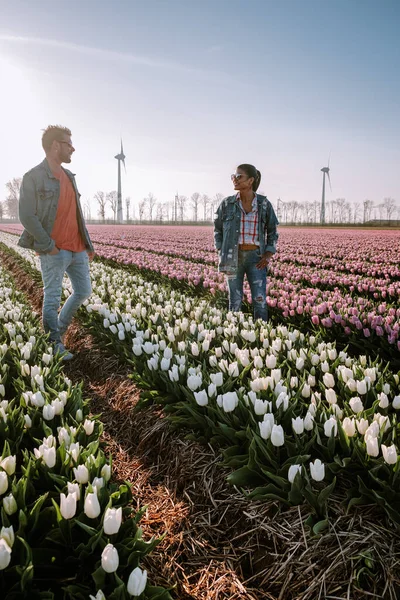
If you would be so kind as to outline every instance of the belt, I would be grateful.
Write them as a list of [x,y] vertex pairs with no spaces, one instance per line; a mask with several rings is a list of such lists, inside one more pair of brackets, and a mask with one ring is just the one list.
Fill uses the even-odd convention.
[[242,250],[247,251],[259,249],[259,246],[254,244],[239,244],[239,250]]

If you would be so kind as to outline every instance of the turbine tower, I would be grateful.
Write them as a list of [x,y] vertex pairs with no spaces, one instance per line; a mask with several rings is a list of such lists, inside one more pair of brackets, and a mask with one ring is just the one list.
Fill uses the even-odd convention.
[[328,176],[329,184],[331,190],[331,185],[329,171],[330,171],[329,164],[329,160],[328,162],[328,166],[321,169],[323,173],[322,197],[321,207],[320,220],[321,224],[325,224],[325,179],[326,175]]
[[118,161],[118,192],[117,215],[117,222],[121,224],[123,221],[122,192],[121,191],[121,162],[123,163],[126,174],[125,160],[125,156],[123,150],[122,138],[121,140],[121,148],[120,153],[115,156]]

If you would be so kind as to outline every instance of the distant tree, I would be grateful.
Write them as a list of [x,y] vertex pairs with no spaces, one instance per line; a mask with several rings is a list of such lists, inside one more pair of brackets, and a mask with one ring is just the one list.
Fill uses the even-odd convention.
[[22,178],[14,178],[7,182],[6,186],[8,193],[6,197],[5,204],[6,210],[9,218],[15,220],[18,218],[18,205],[20,192],[20,188],[22,183]]
[[374,207],[374,204],[372,200],[366,199],[363,204],[364,204],[364,212],[363,221],[364,223],[370,221],[372,217],[372,211]]
[[91,220],[91,208],[89,200],[86,200],[84,203],[83,208],[84,216],[85,220]]
[[216,211],[218,207],[221,203],[225,196],[221,193],[216,193],[212,200],[211,205],[211,210],[210,219],[213,220],[213,215]]
[[306,223],[310,223],[312,220],[312,205],[310,202],[306,201],[303,206],[303,209],[304,219]]
[[168,204],[170,203],[164,203],[158,202],[156,205],[156,220],[160,222],[162,222],[167,219],[168,221]]
[[153,211],[155,206],[157,202],[157,198],[150,192],[149,192],[148,196],[145,198],[148,209],[149,217],[150,221],[154,220],[153,219]]
[[396,210],[396,204],[394,199],[390,197],[385,197],[383,201],[383,206],[386,212],[386,216],[387,220],[391,220]]
[[113,218],[114,222],[116,221],[116,217],[118,205],[118,194],[116,190],[109,192],[106,195],[106,203],[110,204],[111,209],[113,213]]
[[3,202],[0,202],[0,219],[3,219],[4,213],[5,211]]
[[128,198],[125,198],[126,212],[126,221],[129,222],[129,215],[130,201],[130,197],[126,197]]
[[193,219],[196,223],[198,220],[198,209],[200,201],[200,195],[198,192],[194,192],[191,197],[190,202],[191,200],[191,207],[193,210]]
[[106,198],[106,194],[102,191],[98,191],[94,196],[94,198],[98,205],[99,205],[98,212],[99,217],[104,221],[105,219]]
[[142,221],[144,216],[147,204],[147,198],[143,198],[139,203],[139,218],[140,222]]
[[178,217],[181,222],[185,221],[184,220],[185,210],[186,204],[188,199],[187,196],[182,195],[178,195],[177,198],[177,205]]
[[353,223],[355,223],[359,221],[360,219],[360,214],[361,206],[359,202],[355,202],[357,203],[354,203],[353,212]]
[[210,203],[210,199],[208,195],[204,194],[203,194],[201,198],[201,202],[203,206],[203,221],[206,221],[207,219],[207,209]]

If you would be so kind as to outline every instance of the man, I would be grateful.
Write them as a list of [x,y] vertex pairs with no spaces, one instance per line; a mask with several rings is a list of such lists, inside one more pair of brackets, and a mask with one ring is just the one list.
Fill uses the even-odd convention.
[[[43,315],[43,324],[56,353],[61,354],[64,361],[73,359],[73,355],[64,346],[64,337],[75,313],[91,292],[89,261],[94,255],[93,247],[85,225],[74,174],[70,171],[62,167],[62,163],[70,163],[74,149],[71,138],[71,131],[66,127],[50,125],[44,131],[42,137],[42,146],[46,155],[43,161],[24,175],[20,191],[19,210],[19,218],[25,229],[20,238],[19,245],[25,248],[33,249],[39,254],[44,288]],[[65,273],[69,275],[73,290],[59,314],[63,278]]]

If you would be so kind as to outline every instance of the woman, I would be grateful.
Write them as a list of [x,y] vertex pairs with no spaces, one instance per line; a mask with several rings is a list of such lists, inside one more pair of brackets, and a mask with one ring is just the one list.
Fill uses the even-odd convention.
[[215,246],[219,253],[219,271],[226,274],[229,293],[229,309],[233,311],[240,311],[243,297],[243,283],[245,273],[250,286],[254,311],[254,319],[268,320],[268,311],[266,299],[267,268],[271,258],[276,251],[276,243],[278,239],[277,227],[278,221],[270,201],[265,197],[256,193],[261,180],[261,173],[251,164],[241,164],[231,176],[236,194],[223,199],[216,212],[216,217],[214,221],[214,230]]

